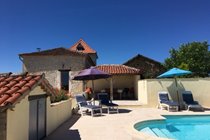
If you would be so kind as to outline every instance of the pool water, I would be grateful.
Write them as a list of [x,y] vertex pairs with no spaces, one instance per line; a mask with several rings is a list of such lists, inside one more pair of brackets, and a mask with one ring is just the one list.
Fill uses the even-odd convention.
[[179,116],[181,115],[173,116],[165,115],[164,118],[167,118],[164,120],[155,120],[140,122],[134,125],[134,128],[141,132],[143,132],[153,136],[165,138],[181,140],[210,140],[210,115],[185,115]]

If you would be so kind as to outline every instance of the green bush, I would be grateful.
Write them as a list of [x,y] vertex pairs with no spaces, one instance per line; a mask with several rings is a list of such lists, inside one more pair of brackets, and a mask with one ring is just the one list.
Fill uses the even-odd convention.
[[54,98],[55,99],[51,102],[60,102],[60,101],[69,99],[68,92],[69,91],[56,89],[57,94],[56,95]]

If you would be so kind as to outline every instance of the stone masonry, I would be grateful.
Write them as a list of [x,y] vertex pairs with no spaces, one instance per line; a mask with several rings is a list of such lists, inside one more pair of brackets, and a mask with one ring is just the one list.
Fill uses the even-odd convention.
[[85,61],[85,57],[80,56],[62,55],[59,55],[55,56],[23,56],[23,62],[24,66],[23,71],[33,72],[48,71],[59,70],[66,69],[70,69],[73,71],[77,71],[85,68],[86,63]]
[[60,89],[61,87],[60,82],[61,84],[60,77],[61,75],[60,70],[70,70],[69,77],[70,77],[69,82],[69,91],[72,92],[79,92],[83,91],[83,85],[81,81],[77,81],[71,80],[80,70],[87,68],[91,66],[91,64],[86,58],[81,56],[67,55],[61,55],[57,56],[23,56],[23,71],[26,72],[37,74],[41,74],[44,73],[46,78],[54,88],[56,88]]
[[123,64],[131,67],[134,67],[140,69],[143,73],[143,78],[155,78],[160,74],[165,71],[165,69],[163,65],[161,63],[146,57],[141,55],[138,55],[136,56],[125,63]]

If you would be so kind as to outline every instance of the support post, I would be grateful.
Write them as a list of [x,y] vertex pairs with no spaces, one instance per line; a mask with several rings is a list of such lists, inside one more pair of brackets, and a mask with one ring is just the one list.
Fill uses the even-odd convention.
[[94,81],[92,79],[92,93],[93,91],[92,95],[93,93],[92,101],[93,99],[93,103],[95,106],[95,93],[94,89],[95,91],[94,86]]
[[112,101],[113,99],[113,78],[111,76],[110,81],[110,97]]

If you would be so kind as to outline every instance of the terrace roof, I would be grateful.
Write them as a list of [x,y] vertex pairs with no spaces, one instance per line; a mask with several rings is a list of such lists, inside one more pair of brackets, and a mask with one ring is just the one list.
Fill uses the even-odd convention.
[[100,65],[96,66],[96,68],[103,71],[113,75],[117,75],[130,74],[137,75],[141,74],[141,70],[139,69],[138,69],[131,67],[123,65],[115,64],[103,64],[105,65]]

